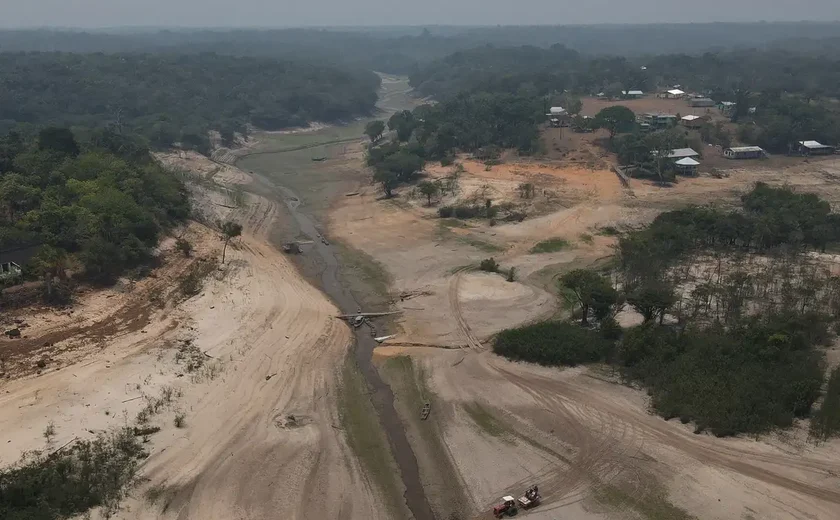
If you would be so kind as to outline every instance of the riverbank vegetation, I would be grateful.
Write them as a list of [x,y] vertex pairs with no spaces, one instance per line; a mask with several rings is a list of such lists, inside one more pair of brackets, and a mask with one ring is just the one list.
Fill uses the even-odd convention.
[[[739,210],[725,211],[710,207],[695,207],[663,213],[648,227],[619,238],[617,266],[608,276],[589,270],[575,270],[559,278],[559,283],[585,327],[552,321],[501,332],[496,339],[494,351],[509,358],[548,364],[572,364],[595,361],[613,363],[626,381],[648,388],[653,408],[665,418],[676,417],[717,435],[759,433],[793,424],[793,420],[810,416],[823,384],[825,368],[822,347],[834,340],[840,319],[840,279],[819,263],[819,252],[840,243],[840,222],[827,203],[815,195],[759,184],[742,198]],[[836,418],[840,413],[836,373],[829,382],[827,395],[812,425],[812,435],[823,438],[837,434]],[[628,308],[636,312],[644,323],[625,329],[616,326],[615,314]],[[585,334],[594,346],[579,357],[568,353],[581,351],[578,336]],[[546,333],[562,329],[562,334]]]
[[77,440],[52,452],[29,452],[17,464],[0,470],[0,518],[8,520],[56,520],[76,517],[98,507],[103,518],[109,518],[118,510],[120,502],[137,481],[137,473],[141,460],[147,456],[132,428],[127,427],[108,434],[100,434],[92,440]]
[[153,161],[147,150],[138,149],[131,140],[107,131],[98,132],[91,140],[78,142],[71,131],[61,128],[46,128],[36,136],[25,137],[13,132],[0,139],[0,241],[5,249],[34,246],[40,250],[30,263],[25,266],[24,275],[45,279],[48,296],[53,298],[52,289],[62,285],[71,266],[89,280],[101,283],[112,283],[123,271],[148,263],[152,257],[152,250],[162,232],[189,215],[189,205],[185,188],[178,180]]

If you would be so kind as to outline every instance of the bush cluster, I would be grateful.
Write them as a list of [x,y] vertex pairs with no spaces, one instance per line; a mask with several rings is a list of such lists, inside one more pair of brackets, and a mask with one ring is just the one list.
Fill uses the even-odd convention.
[[126,427],[114,433],[102,434],[92,440],[80,440],[63,449],[51,454],[31,452],[12,467],[0,470],[0,518],[7,520],[55,520],[69,518],[82,514],[95,507],[102,507],[106,516],[115,512],[126,493],[135,482],[139,463],[146,455],[131,428]]
[[543,365],[573,365],[596,362],[605,359],[613,348],[612,342],[604,339],[598,332],[565,322],[549,321],[502,331],[495,339],[493,349],[495,353],[512,359],[533,362]]

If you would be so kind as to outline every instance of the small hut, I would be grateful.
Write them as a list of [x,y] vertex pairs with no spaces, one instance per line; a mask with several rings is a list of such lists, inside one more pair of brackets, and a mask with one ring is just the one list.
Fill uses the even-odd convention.
[[698,167],[700,163],[694,159],[690,157],[685,157],[675,162],[676,167],[678,172],[683,175],[692,176],[697,176]]

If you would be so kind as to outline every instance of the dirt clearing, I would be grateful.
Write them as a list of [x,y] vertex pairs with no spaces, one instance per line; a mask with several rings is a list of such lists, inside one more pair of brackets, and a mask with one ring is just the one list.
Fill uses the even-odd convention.
[[[560,370],[510,363],[486,352],[495,331],[565,311],[558,305],[554,279],[568,269],[609,261],[617,232],[646,224],[661,211],[690,204],[729,204],[759,181],[819,192],[836,206],[840,201],[835,181],[840,171],[837,160],[792,163],[777,169],[777,163],[732,163],[724,178],[703,177],[686,179],[668,187],[633,179],[625,188],[610,169],[561,161],[521,161],[488,167],[477,161],[463,160],[459,177],[460,193],[427,208],[427,201],[403,189],[395,200],[382,200],[374,187],[363,187],[358,195],[338,201],[331,214],[330,232],[367,254],[387,271],[394,305],[403,311],[396,324],[398,336],[376,351],[386,372],[402,356],[412,356],[414,381],[426,381],[398,391],[399,398],[416,404],[419,387],[432,399],[439,441],[463,484],[469,508],[482,519],[503,494],[517,494],[538,483],[546,502],[527,515],[536,519],[657,518],[681,519],[784,518],[831,518],[840,505],[840,444],[836,441],[816,446],[806,441],[805,427],[798,426],[784,435],[728,439],[693,434],[689,427],[651,415],[644,394],[615,382],[613,374],[600,368]],[[486,219],[438,219],[437,206],[487,195],[494,203],[523,203],[532,211],[523,222],[490,224]],[[517,282],[507,282],[502,275],[469,270],[479,261],[492,255],[504,269],[516,267]],[[537,201],[521,201],[520,183],[535,183]],[[530,252],[534,245],[549,239],[563,245],[538,254]],[[456,170],[430,164],[430,176],[444,179]],[[411,442],[421,454],[427,441],[417,438]]]

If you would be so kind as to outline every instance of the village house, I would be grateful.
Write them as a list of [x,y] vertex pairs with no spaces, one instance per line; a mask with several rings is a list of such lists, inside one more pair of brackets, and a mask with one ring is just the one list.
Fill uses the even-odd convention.
[[727,101],[721,101],[717,106],[722,113],[727,116],[731,116],[735,112],[736,104],[735,102]]
[[701,127],[705,121],[705,117],[694,115],[685,115],[680,120],[680,124],[685,127],[695,129]]
[[678,173],[683,175],[692,176],[696,176],[698,172],[698,167],[700,164],[698,161],[690,157],[685,157],[674,162]]
[[569,115],[566,109],[562,107],[550,107],[549,114],[545,114],[550,117],[549,122],[552,127],[557,127],[568,126]]
[[680,99],[685,97],[686,93],[682,90],[677,88],[673,88],[665,91],[659,94],[658,93],[658,97],[668,99]]
[[705,97],[700,97],[698,98],[692,98],[689,102],[690,106],[697,108],[704,107],[702,108],[714,107],[715,103],[712,99]]
[[767,153],[761,147],[755,146],[743,146],[741,147],[732,147],[724,150],[724,156],[729,159],[748,159],[763,158],[767,157]]
[[829,155],[835,153],[834,147],[828,145],[824,145],[814,140],[808,140],[804,141],[799,141],[798,144],[799,145],[798,150],[801,155]]
[[622,91],[622,95],[624,98],[631,99],[635,99],[640,98],[644,96],[644,92],[640,90],[629,90],[625,91]]
[[691,148],[673,149],[666,157],[670,159],[695,158],[699,157],[701,155],[699,153]]
[[23,267],[37,254],[38,246],[29,246],[27,247],[22,247],[0,251],[0,280],[14,278],[21,275]]
[[647,113],[643,115],[642,120],[643,125],[648,125],[645,127],[654,130],[668,128],[677,124],[677,116],[673,114],[653,113]]

